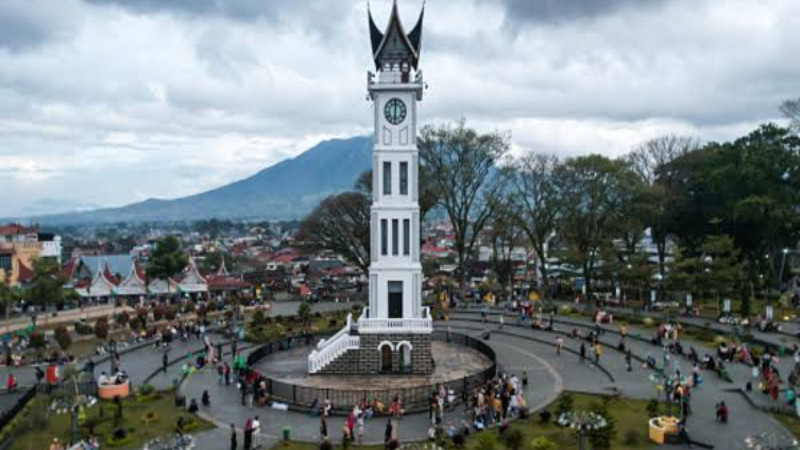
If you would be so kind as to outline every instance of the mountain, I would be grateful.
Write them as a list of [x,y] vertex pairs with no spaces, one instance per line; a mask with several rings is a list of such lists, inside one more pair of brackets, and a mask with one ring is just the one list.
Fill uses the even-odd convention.
[[44,225],[59,225],[93,223],[168,221],[181,221],[214,218],[254,218],[274,220],[283,219],[298,219],[308,213],[326,196],[352,189],[358,176],[371,168],[372,139],[367,137],[323,141],[295,158],[285,160],[263,170],[248,178],[199,194],[171,200],[151,199],[121,207],[34,217],[29,219]]

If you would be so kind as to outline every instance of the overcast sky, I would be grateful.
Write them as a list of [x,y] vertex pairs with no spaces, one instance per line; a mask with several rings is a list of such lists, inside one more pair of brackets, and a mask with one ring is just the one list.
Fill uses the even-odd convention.
[[[121,205],[151,197],[171,198],[203,191],[251,174],[282,159],[298,154],[322,139],[371,133],[370,105],[366,100],[365,72],[372,66],[364,0],[0,0],[0,216],[91,206]],[[724,140],[743,134],[765,121],[779,121],[779,101],[800,95],[800,0],[427,0],[421,65],[430,86],[420,110],[423,123],[451,121],[465,115],[472,127],[511,131],[515,148],[570,154],[596,152],[616,157],[648,138],[667,133],[689,134],[704,140]],[[401,14],[409,30],[416,19],[423,0],[399,0]],[[382,28],[388,18],[391,0],[371,0],[373,13]]]

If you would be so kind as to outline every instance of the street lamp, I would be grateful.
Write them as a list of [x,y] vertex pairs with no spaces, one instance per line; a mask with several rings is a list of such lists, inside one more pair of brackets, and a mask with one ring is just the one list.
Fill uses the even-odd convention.
[[578,433],[579,441],[579,450],[585,450],[585,437],[589,432],[598,430],[607,427],[607,420],[602,415],[589,411],[569,411],[561,414],[557,421],[558,425],[574,429]]
[[789,252],[789,248],[783,248],[782,253],[782,260],[780,270],[778,276],[778,285],[777,287],[779,292],[780,292],[782,284],[783,273],[785,265],[786,257]]

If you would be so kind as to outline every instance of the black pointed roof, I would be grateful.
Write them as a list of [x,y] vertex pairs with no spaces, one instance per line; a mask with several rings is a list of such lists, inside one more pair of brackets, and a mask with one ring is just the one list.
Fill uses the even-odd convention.
[[368,9],[368,16],[373,56],[377,68],[381,69],[381,53],[388,41],[392,33],[397,33],[408,50],[412,67],[416,69],[418,65],[421,50],[422,30],[425,4],[423,4],[422,10],[416,25],[409,34],[405,33],[404,28],[400,20],[396,0],[394,0],[390,19],[385,31],[382,33],[375,23],[369,8]]

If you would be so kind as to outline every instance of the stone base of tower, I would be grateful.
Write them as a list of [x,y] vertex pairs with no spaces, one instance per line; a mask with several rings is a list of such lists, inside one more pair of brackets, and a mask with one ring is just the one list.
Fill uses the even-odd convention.
[[[435,367],[431,349],[432,334],[410,334],[399,333],[395,334],[360,334],[360,348],[348,350],[320,370],[316,375],[386,375],[399,374],[429,375],[434,372]],[[406,364],[410,355],[410,364]]]

